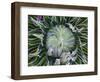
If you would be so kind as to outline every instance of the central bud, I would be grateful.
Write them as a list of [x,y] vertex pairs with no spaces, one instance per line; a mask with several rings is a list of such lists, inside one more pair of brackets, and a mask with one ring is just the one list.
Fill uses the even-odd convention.
[[65,27],[64,25],[56,25],[56,26],[52,28],[48,31],[46,41],[47,39],[46,43],[46,47],[48,51],[48,56],[57,57],[59,58],[63,53],[64,52],[68,52],[74,47],[75,43],[75,38],[70,28],[69,30],[69,27]]

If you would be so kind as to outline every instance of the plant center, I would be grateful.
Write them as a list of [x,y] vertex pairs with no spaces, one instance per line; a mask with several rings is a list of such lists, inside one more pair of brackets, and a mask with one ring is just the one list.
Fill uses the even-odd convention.
[[61,56],[63,52],[68,52],[74,47],[75,43],[75,39],[74,35],[70,29],[68,28],[70,27],[66,27],[63,25],[58,25],[54,27],[49,30],[47,34],[47,38],[46,41],[47,39],[46,43],[46,47],[48,50],[48,55],[51,56],[56,57],[60,57]]

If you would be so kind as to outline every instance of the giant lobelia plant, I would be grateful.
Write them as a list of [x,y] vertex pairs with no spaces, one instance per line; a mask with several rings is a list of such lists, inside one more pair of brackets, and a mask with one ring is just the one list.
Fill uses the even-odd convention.
[[65,65],[82,64],[87,64],[88,62],[88,48],[87,50],[88,42],[88,29],[87,31],[88,25],[88,19],[85,17],[74,17],[56,16],[45,16],[29,15],[28,18],[28,65],[31,66],[39,66],[56,65]]

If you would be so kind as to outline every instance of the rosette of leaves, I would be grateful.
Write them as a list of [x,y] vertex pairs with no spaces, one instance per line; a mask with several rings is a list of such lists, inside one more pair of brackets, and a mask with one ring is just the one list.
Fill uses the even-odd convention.
[[88,48],[87,50],[88,42],[88,29],[87,31],[88,25],[88,21],[87,17],[74,17],[56,16],[45,16],[29,15],[28,18],[28,65],[31,66],[39,66],[56,65],[64,65],[87,64],[88,62]]

